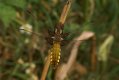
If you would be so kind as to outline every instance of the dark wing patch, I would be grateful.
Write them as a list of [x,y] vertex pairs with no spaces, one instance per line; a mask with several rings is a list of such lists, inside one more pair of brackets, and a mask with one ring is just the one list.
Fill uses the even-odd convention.
[[49,37],[45,37],[46,41],[51,45],[53,45],[53,38]]

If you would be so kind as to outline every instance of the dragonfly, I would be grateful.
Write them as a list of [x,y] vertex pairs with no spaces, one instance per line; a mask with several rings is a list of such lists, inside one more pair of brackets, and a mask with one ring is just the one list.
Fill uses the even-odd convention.
[[[58,65],[60,61],[61,51],[61,46],[65,44],[64,43],[67,41],[63,39],[67,36],[68,36],[68,33],[64,33],[63,31],[64,25],[66,18],[71,6],[72,0],[67,0],[66,4],[65,4],[60,17],[58,24],[54,27],[54,31],[53,32],[48,30],[49,35],[50,36],[46,37],[46,41],[50,44],[51,44],[52,47],[51,47],[49,51],[50,55],[50,62],[52,66],[54,69],[57,68]],[[23,28],[20,29],[26,31],[28,30],[24,29],[21,29]],[[35,33],[33,33],[37,35],[39,34]],[[28,32],[32,32],[30,31],[28,31]]]
[[59,22],[54,28],[55,28],[54,31],[55,32],[49,32],[49,34],[50,36],[45,39],[49,42],[47,43],[50,43],[52,46],[50,50],[50,59],[51,65],[54,67],[52,68],[56,68],[58,66],[60,59],[61,51],[61,47],[65,42],[64,37],[68,36],[68,33],[65,33],[63,32],[64,24],[65,21],[70,8],[72,1],[71,0],[67,0],[67,1],[64,7],[60,17]]

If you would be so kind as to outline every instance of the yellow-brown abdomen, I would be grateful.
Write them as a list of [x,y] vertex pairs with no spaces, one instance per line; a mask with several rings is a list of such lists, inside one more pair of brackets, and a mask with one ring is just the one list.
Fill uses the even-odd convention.
[[51,64],[53,67],[55,69],[59,63],[60,59],[60,54],[61,50],[60,47],[60,43],[58,42],[54,42],[52,47],[50,51],[51,52],[50,57]]

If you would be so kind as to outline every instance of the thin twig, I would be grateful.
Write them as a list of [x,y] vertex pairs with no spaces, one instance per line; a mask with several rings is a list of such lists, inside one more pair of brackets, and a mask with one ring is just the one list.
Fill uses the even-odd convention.
[[49,54],[48,56],[45,64],[44,67],[41,77],[41,79],[39,80],[45,80],[47,74],[50,64],[50,51],[48,52]]

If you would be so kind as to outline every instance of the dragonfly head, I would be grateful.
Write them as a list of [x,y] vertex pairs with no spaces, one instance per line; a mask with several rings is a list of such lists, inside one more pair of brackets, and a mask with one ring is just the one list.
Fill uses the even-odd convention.
[[54,36],[51,38],[55,41],[60,42],[64,39],[62,37],[63,31],[63,26],[60,22],[55,28],[54,32]]

